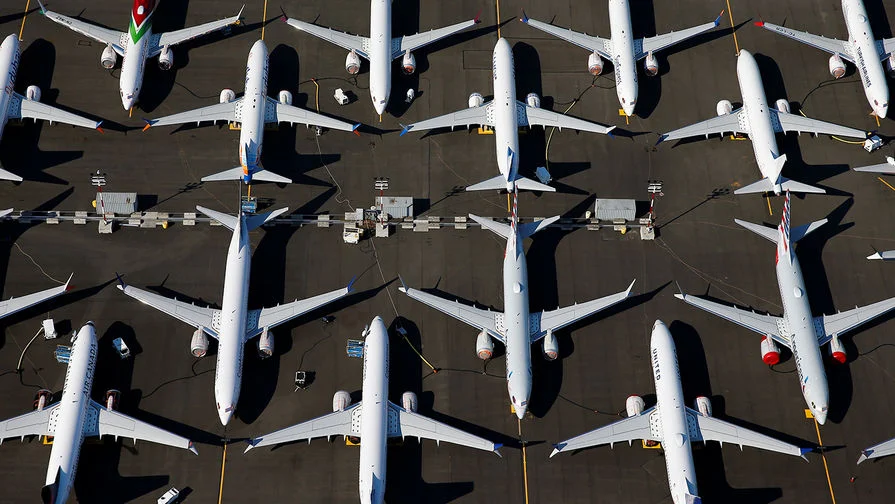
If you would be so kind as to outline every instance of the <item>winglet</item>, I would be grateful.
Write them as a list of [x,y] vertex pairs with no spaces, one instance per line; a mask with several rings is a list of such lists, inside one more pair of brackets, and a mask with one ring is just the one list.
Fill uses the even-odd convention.
[[401,124],[402,128],[403,128],[399,136],[403,136],[411,130],[413,125],[406,125]]
[[155,120],[143,118],[144,122],[146,123],[142,131],[144,131],[144,132],[153,126],[157,121]]
[[357,123],[352,126],[352,130],[351,130],[355,135],[360,136],[360,134],[358,130],[362,123]]
[[253,439],[249,439],[247,442],[248,445],[244,451],[244,455],[246,453],[255,447],[254,444],[255,440]]
[[657,146],[658,145],[664,141],[667,137],[667,135],[665,134],[661,134],[663,135],[660,135],[655,145]]
[[809,462],[806,456],[805,455],[810,452],[812,452],[815,450],[812,448],[800,448],[800,454],[799,456],[807,462]]
[[683,299],[683,296],[685,296],[685,294],[682,288],[679,283],[675,280],[675,285],[676,283],[679,293],[680,294],[675,294],[675,297],[678,297],[679,299]]
[[503,447],[503,444],[501,443],[495,443],[494,446],[493,452],[501,458],[502,458],[502,456],[498,450],[502,447]]
[[858,465],[865,461],[869,459],[871,454],[872,454],[872,450],[866,449],[861,451],[861,455],[857,461]]
[[549,457],[550,458],[551,458],[560,452],[566,445],[563,443],[557,443],[559,444],[554,444],[554,449],[551,453]]
[[520,19],[520,21],[524,23],[528,23],[529,19],[530,19],[525,12],[523,8],[522,10],[522,16]]
[[629,286],[625,292],[625,296],[627,297],[630,296],[630,293],[636,281],[636,279],[634,279]]
[[124,290],[127,286],[127,284],[126,283],[118,272],[116,272],[116,277],[119,283],[118,287],[120,290]]
[[346,289],[348,293],[352,292],[353,286],[357,278],[356,274],[350,281],[347,286]]
[[755,26],[760,27],[764,27],[765,24],[763,20],[760,16],[760,20],[755,22],[754,23]]
[[73,274],[72,272],[64,285],[64,290],[67,291],[71,290],[73,287],[70,286],[71,279],[73,278]]
[[723,15],[725,11],[722,9],[722,10],[718,16],[714,21],[714,24],[716,27],[719,26],[721,18]]
[[236,16],[237,20],[237,23],[242,17],[242,15],[245,8],[245,4],[243,4],[240,10],[237,14]]
[[399,291],[406,293],[408,289],[403,279],[399,273],[398,277],[401,284],[400,288],[399,286]]
[[198,456],[198,452],[192,441],[189,441],[188,447],[187,449],[194,454]]
[[473,20],[474,25],[475,24],[479,24],[481,22],[480,18],[482,11],[481,13],[481,9],[477,14]]
[[95,127],[95,129],[101,133],[102,134],[104,134],[104,130],[102,128],[103,120],[99,121]]
[[39,7],[42,14],[46,14],[47,12],[46,8],[44,6],[40,0],[38,0]]

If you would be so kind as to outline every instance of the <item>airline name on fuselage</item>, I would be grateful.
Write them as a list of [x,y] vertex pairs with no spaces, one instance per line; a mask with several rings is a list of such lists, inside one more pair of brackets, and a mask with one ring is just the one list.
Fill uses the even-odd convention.
[[655,381],[657,382],[660,380],[661,374],[659,363],[658,349],[653,347],[652,352],[652,365],[654,373]]

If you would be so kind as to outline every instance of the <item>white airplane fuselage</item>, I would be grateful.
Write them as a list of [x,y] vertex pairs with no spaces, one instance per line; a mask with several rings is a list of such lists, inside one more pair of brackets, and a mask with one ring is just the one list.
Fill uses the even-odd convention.
[[235,410],[240,395],[243,360],[244,356],[251,257],[251,249],[244,216],[240,216],[232,236],[227,255],[217,354],[214,389],[216,406],[221,423],[227,425]]
[[518,117],[514,65],[514,60],[511,47],[505,38],[500,38],[494,48],[492,62],[493,93],[494,132],[496,151],[496,157],[499,169],[507,181],[507,191],[512,192],[517,178],[519,159]]
[[361,504],[379,504],[383,502],[386,483],[386,473],[388,422],[389,345],[387,329],[381,317],[376,316],[373,320],[365,338],[364,351],[362,393],[361,435],[359,474],[359,494]]
[[[124,48],[119,81],[119,88],[122,104],[125,110],[130,110],[137,103],[142,86],[145,68],[150,42],[153,36],[152,29],[153,16],[159,3],[142,0],[134,0],[128,30],[127,42]],[[149,12],[145,12],[150,8]]]
[[521,238],[517,231],[515,237],[508,238],[503,267],[504,314],[506,361],[506,374],[508,393],[517,418],[522,419],[527,409],[532,387],[531,348],[527,265]]
[[241,125],[239,143],[239,151],[240,163],[243,168],[243,181],[248,184],[251,180],[251,172],[254,167],[260,167],[267,102],[267,92],[269,61],[267,47],[263,40],[258,40],[253,45],[249,53],[246,71],[245,90],[241,111]]
[[875,38],[862,0],[842,0],[842,9],[848,33],[848,40],[854,54],[854,62],[862,83],[866,97],[874,112],[879,118],[886,118],[889,99],[889,90],[885,74]]
[[613,69],[616,82],[616,91],[619,102],[628,116],[633,115],[638,96],[638,75],[634,51],[634,42],[632,30],[630,6],[628,0],[609,0],[609,14],[611,38]]
[[16,76],[20,59],[19,43],[17,38],[13,33],[4,39],[0,46],[0,75],[2,79],[0,82],[0,139],[8,120],[9,105],[13,94]]
[[376,111],[380,116],[384,113],[390,97],[392,68],[392,23],[391,0],[371,0],[370,40],[369,58],[370,68],[370,88],[371,98]]
[[662,447],[664,451],[667,475],[670,491],[674,504],[685,504],[686,494],[698,495],[696,477],[689,434],[687,416],[675,344],[668,329],[662,321],[657,320],[652,329],[650,356],[656,392],[657,402],[661,425]]
[[89,322],[79,330],[71,349],[70,360],[67,366],[62,395],[57,412],[53,442],[47,471],[45,485],[52,485],[56,480],[57,472],[61,473],[55,502],[62,503],[66,502],[74,482],[81,447],[85,437],[84,429],[93,381],[97,356],[97,342],[93,323]]
[[763,177],[767,178],[773,185],[775,194],[780,194],[780,185],[781,169],[777,167],[775,159],[780,156],[770,112],[758,66],[750,51],[741,50],[737,60],[737,76],[743,102],[743,108],[749,128],[749,135],[755,159]]

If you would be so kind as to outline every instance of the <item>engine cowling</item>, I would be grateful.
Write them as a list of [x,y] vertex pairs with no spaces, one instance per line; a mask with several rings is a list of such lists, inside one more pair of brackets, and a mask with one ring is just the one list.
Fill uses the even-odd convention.
[[286,105],[292,105],[293,101],[293,96],[291,92],[287,90],[282,90],[279,92],[278,99],[279,103]]
[[482,106],[484,102],[484,97],[479,93],[475,92],[470,95],[468,101],[468,108],[474,108]]
[[207,354],[208,346],[208,339],[203,329],[199,328],[192,335],[190,346],[190,350],[192,355],[197,358],[202,358]]
[[482,330],[478,335],[476,342],[476,352],[478,357],[483,360],[487,360],[492,358],[494,346],[493,341],[487,331]]
[[761,353],[762,361],[767,365],[772,366],[778,364],[780,361],[780,352],[778,346],[770,336],[764,336],[761,341]]
[[698,396],[694,402],[694,407],[702,416],[707,417],[712,417],[712,409],[711,402],[709,398],[704,396]]
[[41,89],[36,85],[29,85],[26,89],[25,96],[27,100],[34,101],[40,101],[41,97]]
[[829,58],[829,71],[832,77],[838,79],[844,76],[846,72],[845,64],[841,57],[837,54],[835,54]]
[[778,99],[775,103],[775,107],[779,112],[790,113],[791,110],[789,102],[785,99]]
[[413,412],[417,412],[418,408],[418,399],[415,393],[408,391],[403,393],[402,398],[402,407],[407,411]]
[[262,332],[258,339],[257,347],[259,356],[260,358],[265,359],[271,357],[274,352],[274,333],[265,328]]
[[549,361],[553,361],[557,359],[559,355],[559,347],[558,342],[551,329],[548,329],[543,340],[542,349],[542,353],[545,359]]
[[168,46],[164,46],[158,56],[158,65],[161,70],[166,71],[170,70],[173,66],[174,62],[174,58],[173,53]]
[[233,102],[236,98],[235,92],[231,89],[226,88],[221,90],[219,101],[221,104]]
[[847,360],[847,353],[845,348],[838,336],[834,335],[831,340],[829,346],[829,351],[830,355],[834,361],[840,364],[845,364]]
[[526,97],[526,102],[528,106],[535,108],[540,108],[541,104],[540,97],[535,93],[529,93]]
[[644,411],[645,407],[645,401],[639,396],[633,395],[626,398],[626,412],[628,417],[638,416]]
[[334,394],[332,406],[333,412],[344,411],[352,402],[350,394],[346,391],[340,390]]
[[42,389],[37,392],[35,397],[34,404],[34,409],[38,411],[42,410],[49,404],[52,399],[52,392],[46,389]]
[[728,100],[720,100],[716,106],[716,110],[717,116],[723,116],[731,113],[733,109],[732,103]]
[[602,72],[604,64],[602,57],[596,52],[594,52],[589,55],[588,60],[588,70],[594,77],[599,76]]
[[352,75],[355,75],[359,73],[361,65],[361,61],[360,58],[354,50],[348,53],[345,63],[345,68],[348,73]]
[[659,66],[657,58],[653,54],[652,52],[649,52],[644,60],[644,68],[645,72],[648,76],[652,77],[657,75],[659,70]]
[[117,55],[113,48],[111,44],[108,44],[103,51],[101,55],[101,66],[105,69],[109,70],[115,67],[117,60]]
[[410,75],[414,73],[416,69],[416,63],[415,56],[410,51],[406,51],[402,59],[402,69],[405,75]]
[[115,389],[111,389],[106,392],[105,397],[105,406],[107,410],[116,410],[119,404],[121,392]]

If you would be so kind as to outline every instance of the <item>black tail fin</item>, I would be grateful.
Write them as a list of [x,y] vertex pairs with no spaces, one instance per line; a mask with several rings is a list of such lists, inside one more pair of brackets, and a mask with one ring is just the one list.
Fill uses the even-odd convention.
[[44,504],[57,504],[58,493],[61,475],[61,467],[57,469],[55,480],[52,484],[44,486],[41,491],[41,497]]

